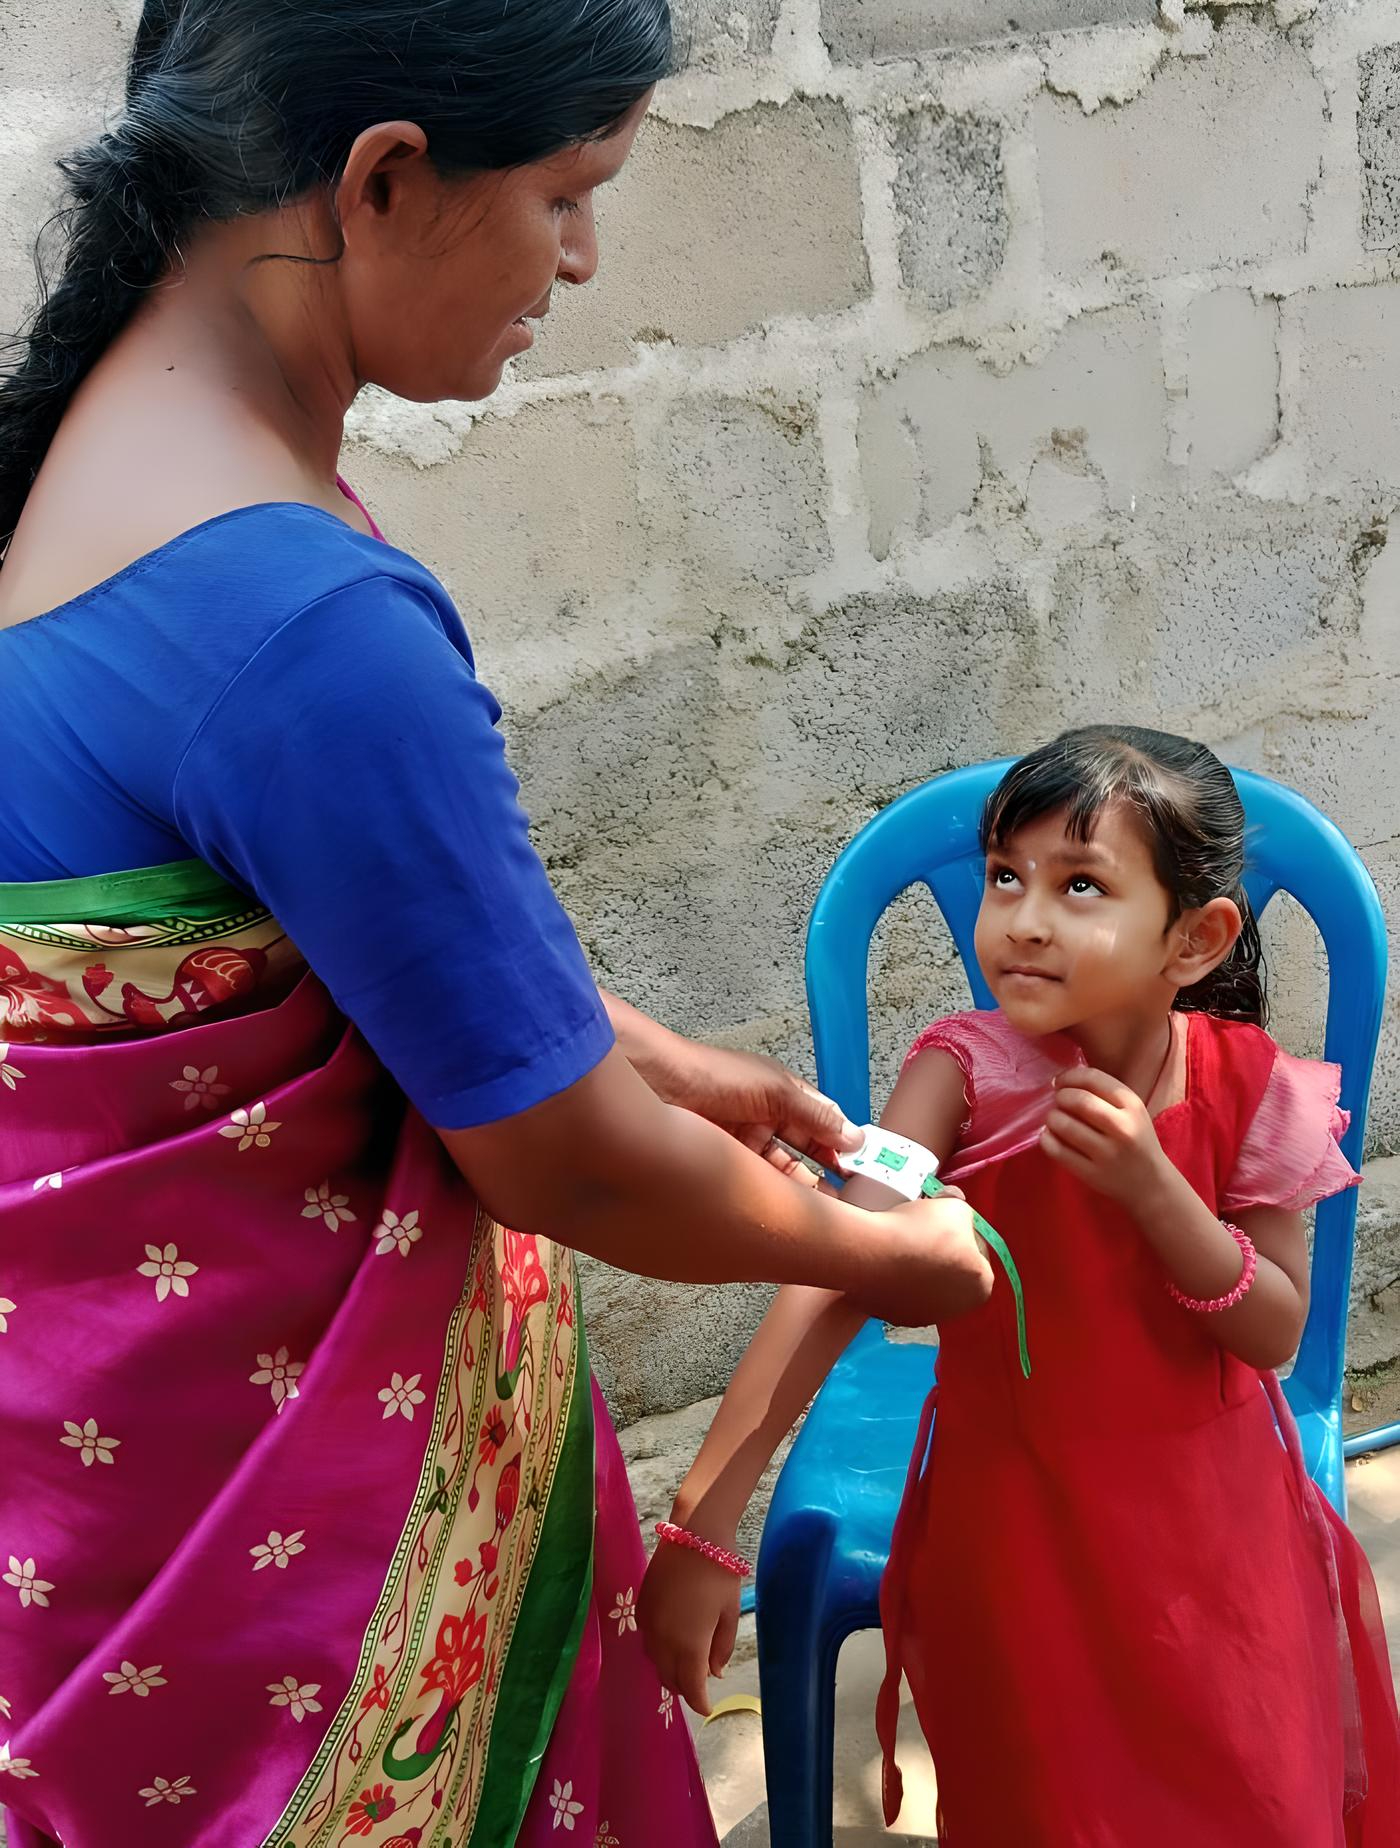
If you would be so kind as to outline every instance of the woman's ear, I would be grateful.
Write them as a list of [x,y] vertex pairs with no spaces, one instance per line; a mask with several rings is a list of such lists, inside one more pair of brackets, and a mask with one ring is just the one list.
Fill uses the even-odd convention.
[[1220,897],[1199,908],[1184,912],[1171,928],[1169,960],[1163,973],[1181,989],[1192,987],[1202,981],[1226,960],[1243,931],[1243,921],[1239,908],[1232,899]]
[[364,208],[377,217],[383,217],[393,206],[405,179],[421,185],[433,178],[426,158],[427,136],[421,127],[407,120],[377,124],[361,132],[352,147],[335,192],[336,215],[343,228]]

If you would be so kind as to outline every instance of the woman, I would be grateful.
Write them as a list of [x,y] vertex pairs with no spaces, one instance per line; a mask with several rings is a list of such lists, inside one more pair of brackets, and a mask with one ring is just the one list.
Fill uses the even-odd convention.
[[671,47],[665,0],[342,0],[332,9],[267,0],[151,0],[139,26],[122,120],[71,161],[67,260],[0,389],[0,720],[15,775],[0,785],[0,1694],[8,1741],[0,1767],[14,1846],[423,1844],[714,1843],[688,1737],[643,1659],[631,1609],[643,1559],[615,1439],[589,1380],[570,1247],[654,1277],[825,1283],[901,1320],[928,1321],[982,1298],[988,1281],[962,1205],[923,1203],[873,1221],[758,1160],[776,1138],[825,1156],[847,1135],[831,1107],[767,1064],[693,1047],[597,991],[534,853],[461,622],[429,572],[382,541],[335,473],[345,410],[366,381],[417,400],[487,397],[561,281],[583,284],[596,268],[591,194],[620,171]]

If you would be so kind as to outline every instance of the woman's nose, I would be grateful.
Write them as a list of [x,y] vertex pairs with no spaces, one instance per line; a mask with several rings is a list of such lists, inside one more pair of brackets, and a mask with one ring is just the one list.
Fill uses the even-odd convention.
[[596,273],[599,260],[595,218],[591,199],[581,203],[579,211],[566,221],[557,274],[560,280],[577,286],[589,283]]

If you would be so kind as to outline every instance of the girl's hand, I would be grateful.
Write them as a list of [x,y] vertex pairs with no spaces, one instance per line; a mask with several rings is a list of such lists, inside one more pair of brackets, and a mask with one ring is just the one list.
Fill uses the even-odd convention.
[[[733,1574],[690,1549],[661,1542],[651,1560],[643,1584],[638,1611],[644,1646],[664,1685],[682,1697],[698,1714],[709,1715],[708,1677],[721,1675],[733,1651],[739,1617],[740,1581]],[[722,1542],[733,1548],[732,1535]]]
[[1046,1153],[1100,1194],[1131,1210],[1151,1203],[1169,1166],[1144,1101],[1124,1084],[1100,1071],[1082,1066],[1060,1074],[1055,1081],[1056,1099],[1041,1135],[1041,1145]]

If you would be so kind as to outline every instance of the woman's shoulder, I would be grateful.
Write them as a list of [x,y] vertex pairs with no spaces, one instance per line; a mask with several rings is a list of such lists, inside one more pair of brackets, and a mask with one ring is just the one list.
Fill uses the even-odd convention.
[[86,594],[99,599],[109,588],[155,599],[171,597],[187,601],[192,592],[216,594],[230,610],[237,604],[286,616],[316,600],[359,585],[406,586],[434,604],[451,609],[451,598],[432,572],[417,559],[320,507],[298,502],[267,502],[230,510],[187,530]]
[[64,660],[124,676],[127,665],[148,674],[153,661],[164,662],[183,677],[215,682],[235,674],[279,629],[327,603],[364,605],[388,618],[395,613],[427,615],[471,662],[464,626],[444,588],[426,565],[321,508],[294,502],[271,502],[230,510],[187,530],[66,603],[0,632],[0,647],[61,673]]
[[319,508],[295,503],[270,503],[238,510],[180,537],[145,577],[151,594],[218,597],[231,616],[236,606],[246,611],[255,627],[269,630],[328,600],[359,601],[387,612],[414,607],[429,610],[455,640],[463,627],[449,594],[431,570],[413,556]]

